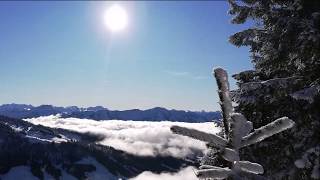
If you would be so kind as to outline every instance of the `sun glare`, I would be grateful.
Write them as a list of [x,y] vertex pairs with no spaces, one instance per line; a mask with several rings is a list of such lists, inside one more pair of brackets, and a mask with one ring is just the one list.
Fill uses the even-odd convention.
[[118,5],[112,5],[105,11],[104,16],[104,22],[108,29],[113,32],[117,32],[122,30],[126,28],[128,24],[128,16],[126,10],[122,7]]

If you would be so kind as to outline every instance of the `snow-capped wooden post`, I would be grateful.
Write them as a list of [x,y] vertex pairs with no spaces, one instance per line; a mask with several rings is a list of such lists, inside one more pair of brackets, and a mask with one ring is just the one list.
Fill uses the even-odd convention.
[[[242,114],[233,112],[232,102],[229,93],[229,85],[226,71],[221,68],[214,69],[214,76],[216,77],[219,90],[218,90],[223,117],[223,121],[225,136],[221,137],[217,135],[207,133],[192,129],[176,126],[171,127],[171,132],[181,135],[187,136],[208,143],[212,147],[218,149],[220,156],[230,163],[229,167],[222,167],[214,166],[214,164],[202,164],[196,174],[201,179],[223,179],[228,178],[237,179],[241,179],[246,176],[251,177],[255,175],[264,173],[264,169],[260,164],[247,161],[241,161],[238,152],[240,148],[259,142],[273,135],[281,132],[294,126],[294,121],[286,117],[280,118],[264,126],[252,131],[252,123],[245,118]],[[210,158],[208,153],[202,158]],[[264,177],[258,177],[262,179]]]

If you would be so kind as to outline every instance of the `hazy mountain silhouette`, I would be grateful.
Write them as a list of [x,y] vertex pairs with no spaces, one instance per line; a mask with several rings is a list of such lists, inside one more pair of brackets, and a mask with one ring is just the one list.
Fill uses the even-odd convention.
[[15,118],[29,118],[59,114],[63,117],[70,117],[91,119],[98,120],[110,120],[114,119],[121,120],[149,121],[168,121],[191,122],[205,122],[214,120],[218,120],[222,117],[219,111],[213,112],[207,112],[203,111],[197,112],[192,111],[174,110],[169,110],[164,108],[158,107],[150,109],[144,110],[135,109],[129,110],[117,111],[119,110],[110,110],[101,106],[90,107],[86,108],[81,108],[76,106],[62,107],[58,107],[50,105],[41,105],[36,107],[31,105],[21,104],[5,104],[0,106],[0,115]]

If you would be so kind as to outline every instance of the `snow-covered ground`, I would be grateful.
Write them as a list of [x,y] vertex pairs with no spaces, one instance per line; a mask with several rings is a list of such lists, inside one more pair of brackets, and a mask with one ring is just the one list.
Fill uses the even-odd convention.
[[211,133],[216,133],[220,131],[214,122],[200,123],[195,123],[173,122],[165,121],[159,122],[137,121],[108,120],[104,121],[99,121],[87,119],[67,118],[61,118],[58,116],[47,116],[43,117],[28,119],[24,120],[35,124],[39,124],[50,127],[67,129],[79,132],[83,132],[103,135],[105,137],[101,144],[110,146],[133,154],[146,156],[169,155],[176,157],[185,157],[194,154],[195,152],[204,151],[206,148],[204,143],[190,138],[174,134],[170,130],[171,125],[177,125],[185,127],[192,128]]

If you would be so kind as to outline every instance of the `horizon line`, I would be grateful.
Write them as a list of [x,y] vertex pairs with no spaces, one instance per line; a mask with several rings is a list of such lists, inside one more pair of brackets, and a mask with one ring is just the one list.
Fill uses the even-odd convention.
[[85,107],[76,105],[71,105],[65,106],[61,105],[47,104],[41,104],[37,105],[25,103],[0,103],[0,106],[7,105],[26,105],[34,107],[47,106],[45,105],[56,107],[68,108],[69,107],[86,108],[101,107],[107,109],[105,110],[114,111],[121,111],[136,110],[140,110],[142,111],[149,110],[157,108],[162,108],[170,111],[171,110],[181,111],[190,112],[221,112],[221,110],[214,110],[210,111],[206,110],[193,110],[177,109],[164,107],[158,106],[156,106],[148,108],[138,108],[120,109],[122,110],[116,109],[110,109],[102,105],[88,106]]

